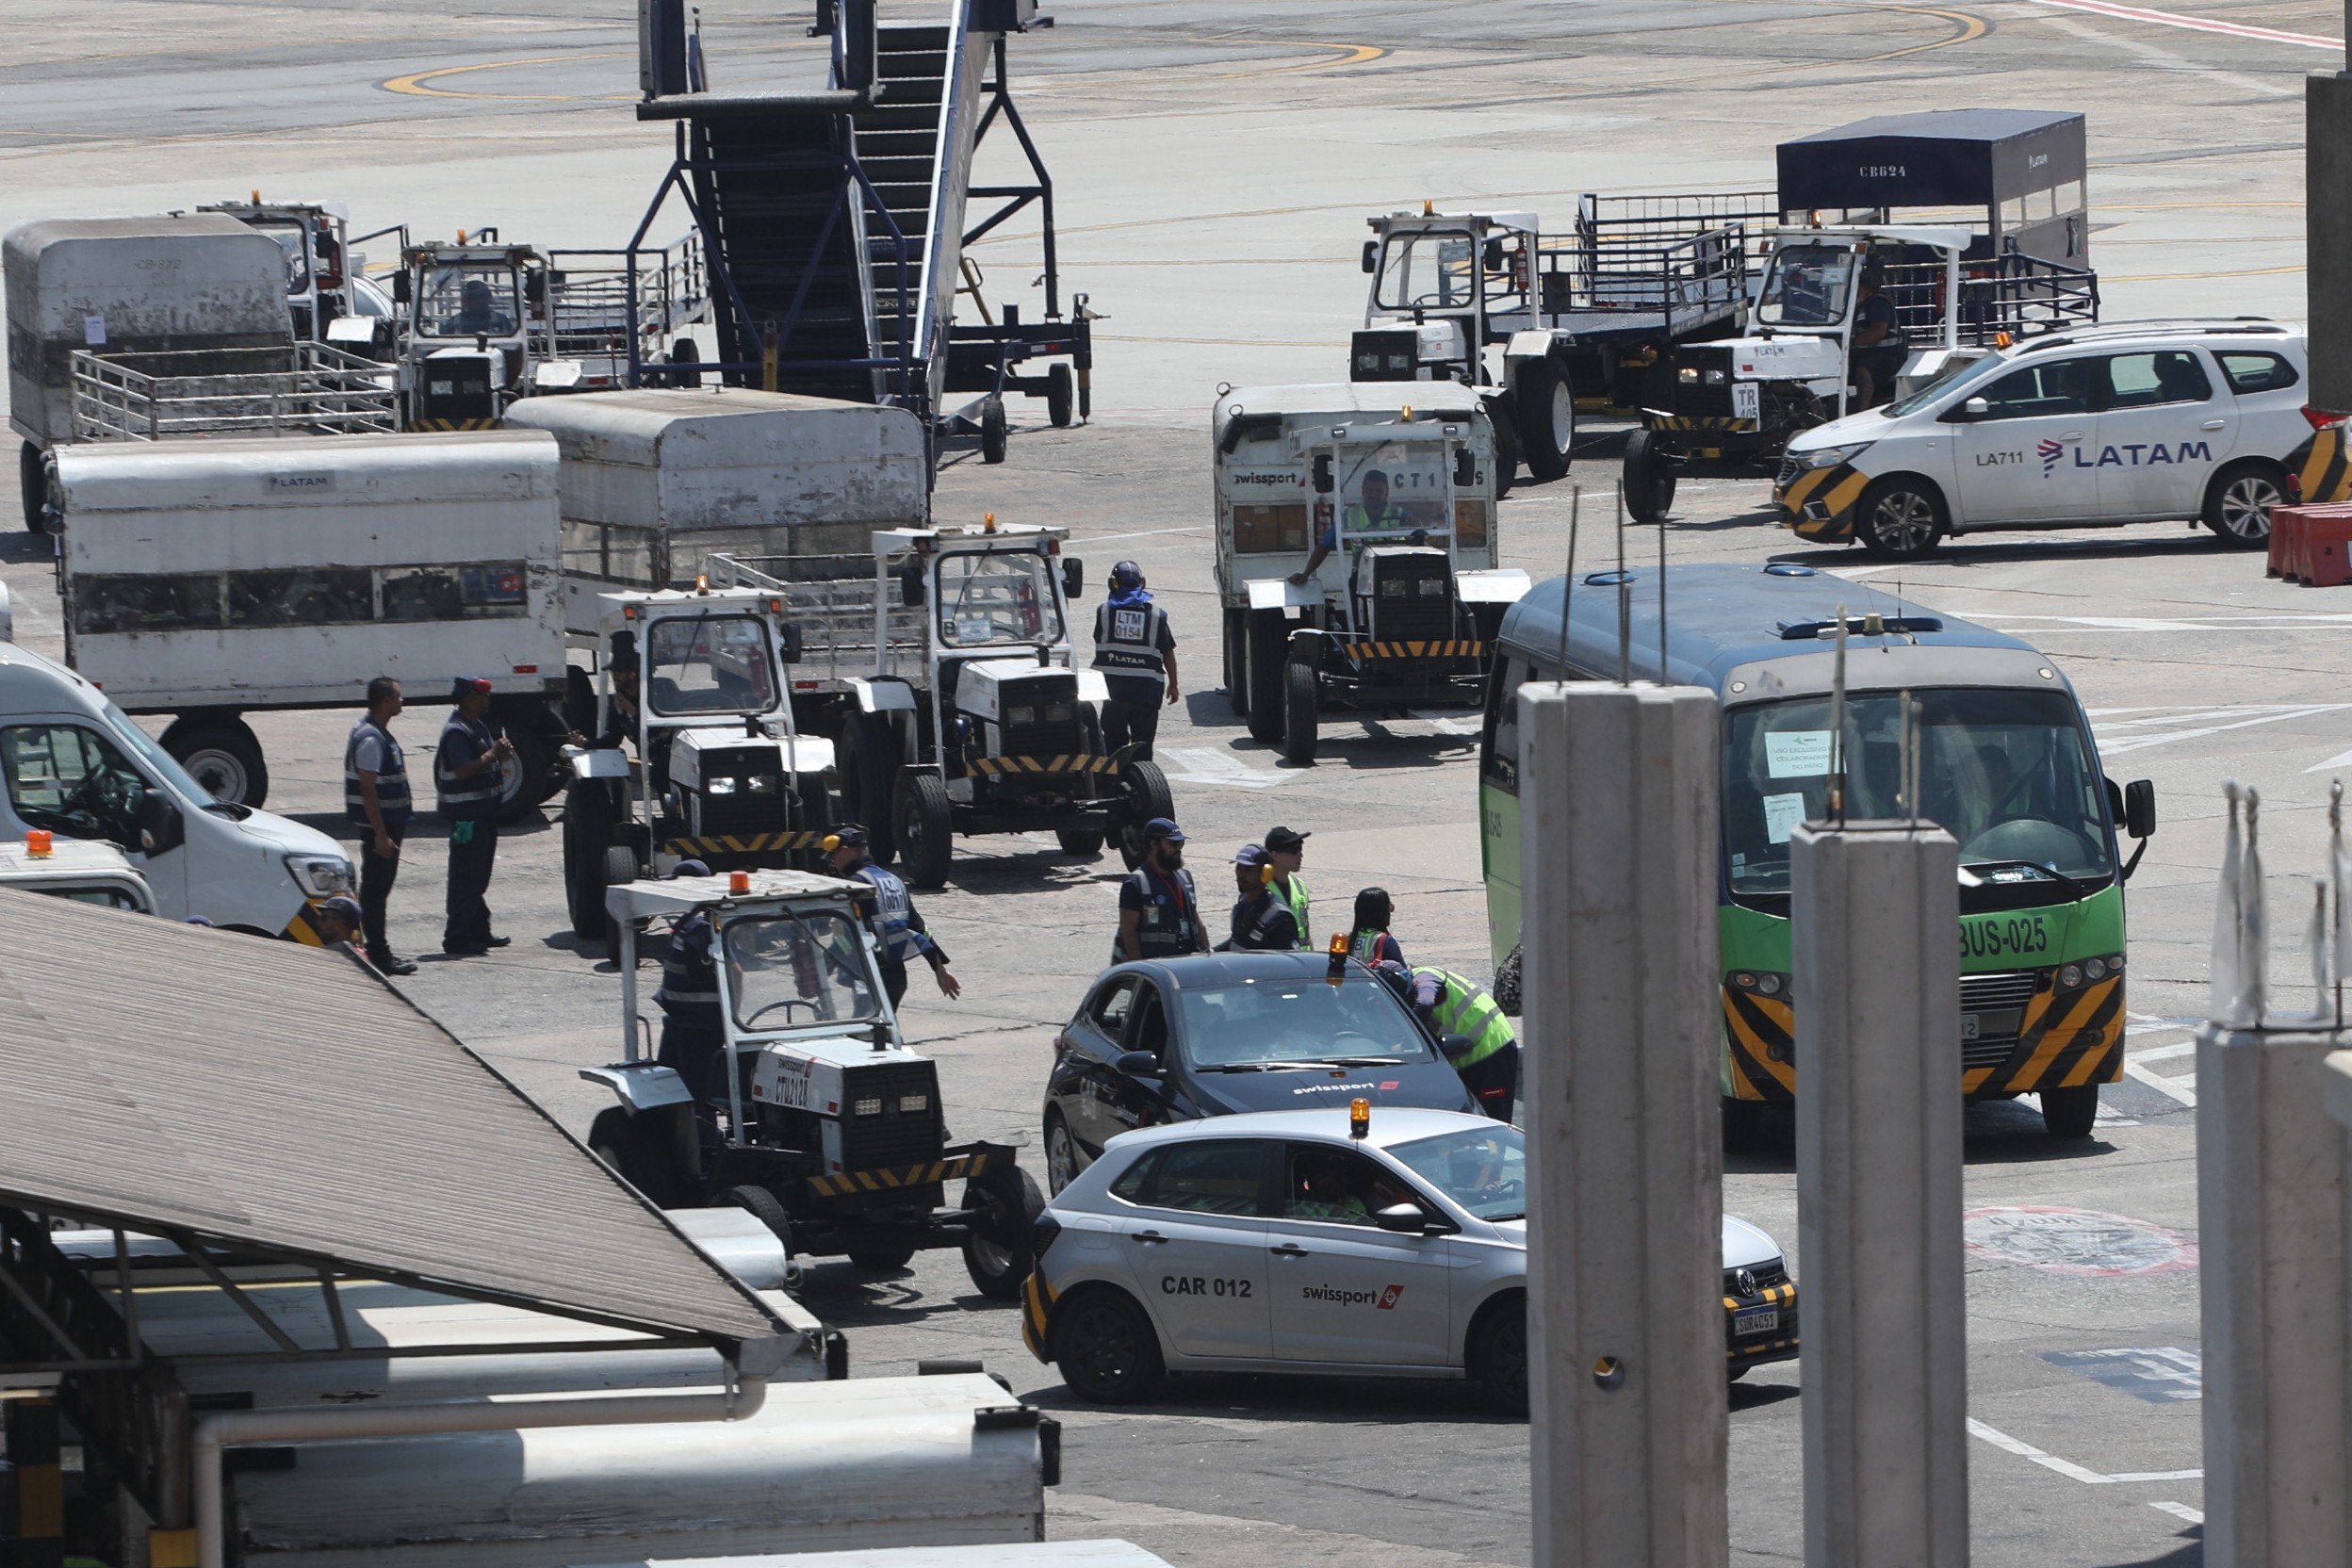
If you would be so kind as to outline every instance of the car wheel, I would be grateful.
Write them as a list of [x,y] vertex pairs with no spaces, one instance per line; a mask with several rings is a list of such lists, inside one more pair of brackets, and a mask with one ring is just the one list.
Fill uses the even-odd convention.
[[969,1275],[980,1293],[995,1300],[1016,1300],[1033,1266],[1033,1226],[1045,1206],[1033,1179],[1010,1162],[989,1166],[967,1183],[963,1205],[968,1232],[963,1250]]
[[2201,520],[2225,545],[2251,549],[2266,546],[2270,534],[2272,508],[2287,503],[2280,473],[2265,465],[2244,465],[2223,471],[2209,486]]
[[1054,1329],[1055,1363],[1070,1388],[1086,1400],[1102,1403],[1131,1403],[1156,1394],[1165,1377],[1165,1364],[1153,1329],[1144,1310],[1124,1293],[1104,1285],[1060,1305]]
[[159,743],[218,801],[258,808],[267,803],[270,781],[261,744],[249,727],[238,717],[220,720],[185,719],[173,722],[165,731]]
[[1526,1414],[1528,1407],[1526,1296],[1514,1293],[1489,1305],[1473,1324],[1465,1359],[1471,1377],[1495,1405],[1514,1414]]
[[1282,750],[1286,759],[1295,763],[1312,763],[1315,758],[1319,737],[1317,719],[1318,702],[1317,672],[1314,663],[1295,659],[1284,666],[1284,694]]
[[1074,1137],[1068,1127],[1066,1119],[1058,1108],[1049,1108],[1044,1119],[1043,1137],[1049,1194],[1059,1195],[1085,1167]]
[[2054,1087],[2042,1090],[2039,1095],[2047,1134],[2053,1138],[2074,1140],[2089,1137],[2094,1128],[2099,1105],[2099,1086],[2097,1082],[2069,1087]]
[[1909,559],[1923,556],[1935,548],[1949,526],[1941,496],[1924,482],[1897,476],[1875,482],[1864,494],[1855,509],[1854,534],[1870,553],[1888,559]]

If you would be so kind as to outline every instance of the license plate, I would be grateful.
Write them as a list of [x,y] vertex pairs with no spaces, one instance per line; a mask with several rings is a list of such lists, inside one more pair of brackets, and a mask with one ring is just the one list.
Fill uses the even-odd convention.
[[1776,1308],[1762,1308],[1740,1312],[1735,1315],[1734,1333],[1739,1336],[1777,1331],[1780,1322],[1780,1311]]
[[1760,417],[1759,389],[1757,384],[1751,382],[1739,382],[1732,384],[1732,410],[1735,417],[1753,419]]
[[1961,1037],[1964,1041],[1971,1041],[1980,1037],[1980,1021],[1978,1016],[1973,1014],[1963,1014],[1961,1021]]

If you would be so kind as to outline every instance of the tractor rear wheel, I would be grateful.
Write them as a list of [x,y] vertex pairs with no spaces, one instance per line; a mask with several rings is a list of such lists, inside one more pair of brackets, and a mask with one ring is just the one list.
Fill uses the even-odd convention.
[[910,885],[926,890],[937,890],[946,882],[952,864],[953,808],[942,778],[937,773],[926,771],[905,775],[898,789],[896,823],[903,871]]
[[1291,762],[1303,764],[1315,761],[1319,737],[1317,671],[1312,662],[1295,659],[1284,666],[1284,693],[1282,751]]
[[563,836],[564,869],[567,913],[575,936],[590,940],[603,934],[606,919],[603,901],[605,851],[611,846],[613,809],[610,785],[604,780],[576,780],[567,792],[564,814]]
[[1008,1160],[987,1168],[966,1184],[963,1206],[969,1230],[963,1250],[968,1271],[980,1293],[997,1300],[1016,1300],[1034,1265],[1033,1228],[1045,1204],[1033,1179]]
[[1282,735],[1283,671],[1287,639],[1283,617],[1278,612],[1251,612],[1249,617],[1246,651],[1248,698],[1245,712],[1250,736],[1266,745],[1277,743]]
[[1627,440],[1623,460],[1622,480],[1628,514],[1638,523],[1650,524],[1661,521],[1671,510],[1677,482],[1671,462],[1661,453],[1654,433],[1643,428],[1633,432]]
[[1555,481],[1568,473],[1575,438],[1576,420],[1573,389],[1559,365],[1547,358],[1527,362],[1514,387],[1514,409],[1522,455],[1531,477],[1541,483]]
[[1141,865],[1147,849],[1143,826],[1154,818],[1173,818],[1172,797],[1164,773],[1154,762],[1135,760],[1125,764],[1121,776],[1122,800],[1118,816],[1118,837],[1122,860],[1130,873]]
[[[635,851],[627,845],[613,845],[604,849],[602,860],[602,882],[604,888],[627,884],[637,879],[640,869]],[[619,923],[607,911],[602,918],[607,957],[617,964],[621,957],[622,944]],[[600,890],[597,901],[600,909],[606,906]]]

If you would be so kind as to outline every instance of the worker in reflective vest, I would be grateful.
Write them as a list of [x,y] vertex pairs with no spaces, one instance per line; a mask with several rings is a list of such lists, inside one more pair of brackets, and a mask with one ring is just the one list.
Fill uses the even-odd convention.
[[1121,882],[1119,898],[1119,924],[1112,956],[1113,963],[1181,956],[1208,950],[1208,943],[1191,874],[1182,864],[1187,837],[1173,820],[1154,817],[1144,825],[1145,854],[1141,864]]
[[867,832],[858,825],[841,825],[824,842],[830,863],[840,876],[865,879],[875,890],[874,928],[878,943],[877,958],[886,993],[895,1012],[907,989],[908,960],[920,956],[930,967],[940,990],[952,1001],[960,995],[960,983],[949,972],[947,956],[927,928],[906,886],[896,874],[872,863]]
[[1165,610],[1153,604],[1138,564],[1121,560],[1110,571],[1108,598],[1097,611],[1093,667],[1103,675],[1109,694],[1102,714],[1105,748],[1112,753],[1132,743],[1141,746],[1143,757],[1150,757],[1162,706],[1174,704],[1179,697],[1175,645]]
[[1312,834],[1280,825],[1270,828],[1262,842],[1275,873],[1272,884],[1276,896],[1283,900],[1292,909],[1298,935],[1297,948],[1305,950],[1316,947],[1312,933],[1309,891],[1299,873],[1303,858],[1304,840]]
[[511,741],[495,734],[486,721],[492,686],[488,679],[460,677],[452,684],[452,710],[441,734],[434,760],[438,814],[450,825],[443,953],[454,956],[481,956],[512,940],[494,934],[486,894],[492,876],[498,841],[497,818],[501,795],[500,765],[515,754]]
[[1261,844],[1247,844],[1233,857],[1238,898],[1230,916],[1230,936],[1215,951],[1291,951],[1298,948],[1296,921],[1289,905],[1275,892],[1267,853]]
[[1375,971],[1397,987],[1410,1005],[1440,1041],[1463,1082],[1485,1114],[1495,1119],[1509,1121],[1513,1112],[1521,1050],[1507,1018],[1488,992],[1462,976],[1436,968],[1411,969],[1383,962]]

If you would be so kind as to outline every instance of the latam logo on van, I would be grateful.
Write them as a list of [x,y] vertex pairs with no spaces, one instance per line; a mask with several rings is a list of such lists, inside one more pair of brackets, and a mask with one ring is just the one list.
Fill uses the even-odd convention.
[[2047,437],[2037,444],[2037,452],[2047,479],[2070,456],[2072,467],[2088,469],[2108,466],[2153,466],[2213,461],[2208,441],[2115,444],[2101,447],[2094,459],[2082,445],[2070,447]]

